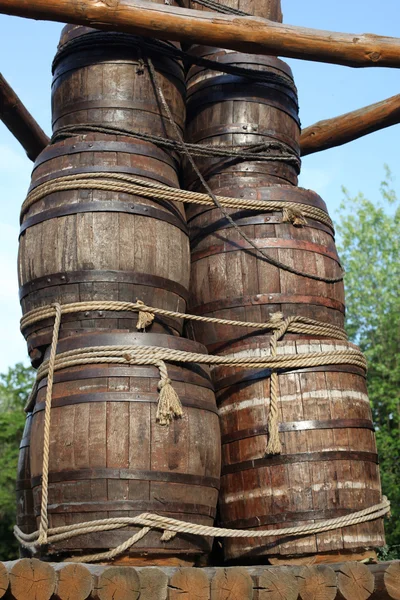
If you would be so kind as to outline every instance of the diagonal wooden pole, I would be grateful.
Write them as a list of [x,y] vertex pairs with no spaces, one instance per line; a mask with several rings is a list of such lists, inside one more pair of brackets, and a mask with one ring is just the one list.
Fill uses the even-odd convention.
[[48,144],[50,140],[26,108],[19,98],[5,79],[0,72],[0,118],[5,125],[21,144],[25,150],[29,158],[34,161],[40,153]]
[[327,120],[321,121],[307,128],[302,131],[300,143],[301,147],[301,155],[304,156],[334,147],[342,145],[379,130],[400,123],[400,95],[396,95],[388,99],[352,112]]
[[118,30],[141,35],[226,48],[257,54],[276,55],[357,67],[378,66],[400,68],[400,39],[367,34],[345,34],[285,25],[256,17],[242,17],[218,14],[154,4],[140,0],[0,0],[0,13],[28,18],[72,23],[91,26],[106,30]]

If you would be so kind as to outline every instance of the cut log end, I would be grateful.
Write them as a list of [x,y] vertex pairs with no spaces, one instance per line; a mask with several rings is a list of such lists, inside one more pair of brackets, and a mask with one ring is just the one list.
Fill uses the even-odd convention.
[[368,570],[367,566],[361,563],[353,562],[348,563],[344,563],[337,572],[338,589],[342,597],[346,600],[366,600],[370,597],[374,590],[374,575]]
[[322,565],[317,566],[310,566],[302,568],[298,575],[299,585],[299,595],[302,600],[335,600],[337,593],[337,584],[336,575],[332,568]]
[[128,600],[138,600],[140,596],[140,584],[139,577],[135,569],[127,567],[110,567],[103,572],[98,579],[97,586],[97,596],[98,600]]
[[12,597],[17,600],[49,600],[55,591],[56,585],[56,574],[54,568],[49,564],[36,559],[31,559],[25,558],[15,563],[10,572],[10,586]]
[[210,587],[208,578],[205,572],[195,568],[181,568],[171,578],[169,584],[169,600],[210,600]]
[[251,600],[253,597],[253,583],[251,577],[245,569],[239,568],[227,568],[218,570],[211,582],[211,600]]
[[90,595],[93,589],[93,580],[90,571],[82,565],[70,563],[65,565],[60,565],[60,569],[58,571],[58,579],[56,591],[56,596],[57,600],[86,600]]
[[257,600],[297,600],[299,593],[299,583],[295,576],[293,569],[283,567],[279,568],[266,568],[261,575],[257,578],[256,587],[258,591]]
[[166,600],[168,595],[168,583],[169,579],[166,573],[164,573],[161,569],[150,567],[139,570],[140,592],[140,600]]
[[1,563],[0,564],[0,598],[3,598],[7,591],[9,586],[9,578],[7,570],[5,566]]

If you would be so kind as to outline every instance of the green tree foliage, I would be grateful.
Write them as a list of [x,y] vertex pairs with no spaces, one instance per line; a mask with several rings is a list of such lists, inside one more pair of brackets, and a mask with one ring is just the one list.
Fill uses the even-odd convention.
[[10,368],[7,373],[0,375],[0,555],[3,561],[17,557],[17,544],[13,535],[12,530],[15,523],[16,506],[15,493],[15,485],[19,448],[19,444],[22,437],[25,419],[24,407],[34,380],[34,371],[19,362],[14,368]]
[[340,241],[339,250],[346,272],[347,330],[352,340],[359,345],[367,357],[369,366],[368,387],[377,434],[378,451],[380,456],[382,482],[384,493],[392,502],[392,519],[387,522],[386,531],[387,542],[393,556],[400,556],[400,326],[400,296],[399,292],[400,270],[400,203],[391,185],[392,178],[389,170],[386,166],[386,180],[381,184],[379,200],[370,201],[362,193],[354,198],[343,188],[345,198],[341,205],[339,223],[337,227]]

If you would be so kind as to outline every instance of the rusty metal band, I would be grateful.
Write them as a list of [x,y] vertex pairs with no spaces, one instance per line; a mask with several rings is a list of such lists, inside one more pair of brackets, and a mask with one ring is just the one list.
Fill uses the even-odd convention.
[[[217,63],[237,65],[244,64],[259,65],[269,67],[281,72],[289,81],[293,82],[293,74],[291,69],[287,63],[275,57],[264,55],[256,55],[252,54],[227,51],[217,47],[198,45],[194,45],[190,47],[189,55],[202,58],[206,57]],[[212,59],[209,57],[215,57]]]
[[[256,238],[252,240],[258,248],[266,249],[287,250],[296,250],[320,255],[328,258],[334,261],[340,266],[340,261],[336,249],[334,251],[330,250],[325,246],[304,240],[298,240],[275,238]],[[191,253],[191,261],[193,263],[208,257],[221,254],[246,250],[252,250],[252,246],[249,243],[241,241],[227,241],[220,245],[213,245],[203,250],[198,251]]]
[[243,519],[238,519],[230,521],[225,521],[221,523],[221,527],[228,528],[236,528],[240,529],[255,528],[270,525],[281,524],[296,523],[312,520],[316,521],[336,518],[348,515],[355,512],[355,508],[350,509],[338,508],[334,509],[302,511],[287,512],[288,511],[275,515],[261,515],[253,518]]
[[309,296],[297,294],[290,295],[277,293],[269,294],[259,294],[252,296],[245,296],[214,301],[196,306],[189,307],[189,312],[198,315],[207,315],[219,311],[250,306],[276,305],[293,304],[299,304],[320,306],[339,311],[344,314],[345,312],[345,307],[343,303],[332,298],[326,298],[322,296]]
[[23,491],[27,490],[31,491],[31,480],[29,479],[18,479],[17,478],[16,483],[15,491]]
[[183,286],[175,281],[151,274],[128,271],[102,270],[82,270],[69,272],[51,273],[46,276],[34,279],[21,286],[19,290],[19,299],[22,300],[28,295],[55,286],[74,284],[103,283],[109,283],[126,284],[158,288],[182,298],[186,302],[189,297],[189,291]]
[[[76,481],[86,481],[102,479],[135,481],[144,481],[174,483],[185,485],[207,487],[219,490],[220,486],[220,479],[216,477],[199,476],[191,474],[174,472],[155,471],[139,470],[123,468],[119,469],[115,468],[91,468],[78,470],[68,470],[56,472],[49,472],[49,484]],[[41,485],[42,475],[31,477],[31,486],[34,487]]]
[[[99,100],[94,100],[66,103],[58,107],[60,110],[54,110],[53,115],[52,126],[55,127],[58,120],[68,117],[68,115],[83,111],[92,110],[120,110],[138,111],[153,115],[164,122],[167,118],[167,115],[163,113],[156,102],[152,103],[148,100],[138,101],[112,99],[112,100],[103,99]],[[171,111],[174,116],[177,126],[181,129],[183,128],[182,115],[180,111],[174,111],[171,106]],[[74,122],[75,126],[80,123]]]
[[[247,159],[230,157],[225,159],[214,162],[207,158],[202,160],[206,166],[202,167],[202,176],[206,178],[216,194],[215,188],[220,188],[219,181],[223,176],[230,177],[233,184],[239,185],[240,180],[247,180],[250,175],[254,178],[263,178],[263,185],[278,186],[289,186],[296,187],[300,170],[300,165],[290,165],[280,160],[279,157],[267,163],[252,160],[251,162]],[[186,174],[186,187],[188,191],[203,192],[203,189],[195,175],[194,170],[188,170]],[[236,197],[229,193],[227,197]]]
[[[80,404],[97,403],[118,403],[122,402],[131,403],[150,403],[157,404],[159,399],[158,393],[146,393],[122,392],[117,391],[113,392],[104,392],[84,394],[73,394],[61,397],[52,398],[52,408],[58,408]],[[181,402],[184,407],[196,409],[218,414],[217,407],[208,401],[180,395]],[[45,401],[36,403],[33,414],[36,414],[45,410]]]
[[[69,175],[80,175],[86,173],[99,173],[110,174],[121,173],[133,176],[138,176],[143,177],[149,180],[164,184],[174,189],[177,189],[177,182],[162,175],[157,174],[155,170],[147,170],[136,166],[132,167],[116,166],[111,167],[109,166],[94,165],[96,166],[81,166],[74,168],[69,168],[58,171],[54,170],[50,173],[34,180],[31,184],[28,193],[32,191],[42,184]],[[180,214],[178,210],[174,208],[172,202],[163,201],[158,199],[154,200],[161,205],[166,206],[177,214]],[[93,181],[93,189],[95,189],[95,184]]]
[[[189,230],[190,240],[192,248],[208,236],[216,233],[220,233],[220,230],[232,228],[233,226],[227,219],[223,218],[211,225],[203,227],[192,225]],[[235,222],[238,226],[258,225],[282,225],[287,226],[288,222],[284,221],[282,216],[266,216],[265,213],[257,216],[251,216],[240,218],[233,217]],[[317,221],[307,217],[307,223],[301,227],[304,228],[311,228],[326,232],[333,238],[333,229]]]
[[[225,378],[219,378],[215,373],[213,378],[216,393],[224,389],[232,386],[246,384],[252,384],[258,381],[270,379],[271,374],[271,370],[269,369],[255,371],[242,369],[240,372]],[[296,373],[297,374],[322,372],[325,373],[347,373],[360,376],[365,379],[366,377],[366,372],[360,367],[349,365],[340,365],[338,366],[333,365],[296,369],[283,369],[278,371],[281,375]]]
[[20,451],[21,450],[25,448],[29,448],[30,446],[30,442],[31,436],[29,435],[22,437],[19,447]]
[[172,157],[160,148],[148,142],[144,142],[134,141],[128,142],[101,140],[95,141],[71,141],[67,144],[55,144],[48,147],[39,155],[34,164],[34,170],[41,165],[56,158],[89,152],[109,152],[130,154],[148,157],[166,164],[173,167],[174,163]]
[[[343,429],[366,429],[371,431],[375,431],[373,424],[369,419],[334,419],[330,420],[318,420],[300,421],[279,423],[279,432],[283,433],[305,431],[320,430]],[[232,432],[228,434],[222,435],[222,444],[226,444],[250,438],[268,434],[268,425],[260,426]]]
[[[53,379],[54,384],[82,381],[87,379],[102,378],[122,378],[120,377],[155,379],[159,382],[159,374],[156,367],[150,367],[132,365],[130,366],[125,366],[121,364],[117,366],[107,365],[106,372],[104,366],[100,365],[87,365],[79,369],[65,370],[59,371],[54,374]],[[188,365],[183,362],[179,368],[172,365],[168,366],[168,374],[172,382],[181,382],[205,388],[213,391],[214,389],[209,374],[198,365]],[[47,385],[47,379],[45,378],[38,383],[38,392]]]
[[[94,200],[91,202],[83,203],[77,202],[73,204],[66,205],[51,209],[45,210],[31,217],[29,217],[22,223],[19,234],[20,236],[29,228],[52,219],[84,213],[121,213],[146,217],[155,219],[172,225],[188,235],[188,229],[186,224],[183,219],[179,219],[169,212],[165,211],[141,204],[134,204],[131,202],[113,201],[115,200],[103,201]],[[94,182],[94,190],[96,185]]]
[[[201,129],[197,129],[193,132],[191,132],[188,140],[192,143],[198,143],[210,138],[225,135],[235,135],[265,137],[269,141],[276,141],[286,145],[298,155],[300,155],[300,147],[293,137],[284,134],[276,130],[263,129],[258,123],[235,123],[233,124],[216,125],[208,128]],[[222,148],[225,144],[221,144]]]
[[378,456],[376,453],[370,452],[344,451],[327,451],[323,452],[311,452],[287,455],[281,455],[245,461],[239,463],[223,466],[221,476],[237,473],[248,470],[273,467],[276,466],[314,462],[333,461],[350,461],[371,462],[379,465]]
[[[115,501],[92,502],[70,502],[48,505],[48,512],[51,514],[63,514],[109,512],[115,511],[122,512],[130,511],[139,512],[151,512],[162,513],[195,514],[215,518],[216,514],[216,508],[209,506],[200,504],[167,502],[156,501],[152,502],[128,500],[119,501]],[[40,507],[36,507],[35,512],[35,516],[40,516]]]

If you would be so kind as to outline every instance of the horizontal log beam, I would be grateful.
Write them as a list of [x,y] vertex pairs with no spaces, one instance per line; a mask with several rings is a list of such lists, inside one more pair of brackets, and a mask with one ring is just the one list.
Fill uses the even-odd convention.
[[240,17],[154,4],[141,0],[50,0],[0,0],[0,13],[34,19],[66,22],[90,26],[105,30],[116,30],[165,39],[222,47],[255,54],[276,55],[357,67],[378,66],[400,68],[400,39],[367,34],[354,34],[336,33],[281,24],[256,17]]
[[300,143],[302,157],[307,155],[334,147],[339,146],[357,139],[366,135],[393,125],[400,123],[400,95],[396,95],[388,99],[349,113],[331,119],[320,121],[302,131]]
[[40,153],[48,144],[50,140],[24,105],[0,72],[0,119],[21,144],[25,150],[29,158],[34,161]]

